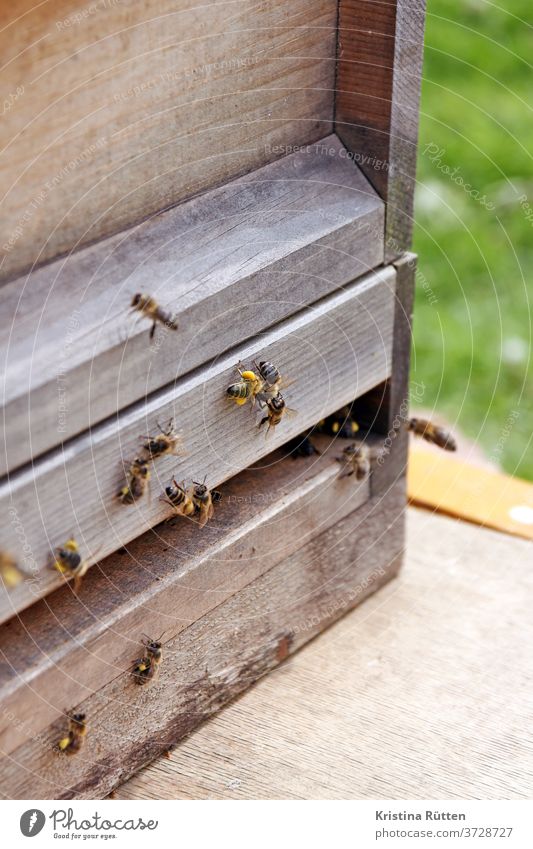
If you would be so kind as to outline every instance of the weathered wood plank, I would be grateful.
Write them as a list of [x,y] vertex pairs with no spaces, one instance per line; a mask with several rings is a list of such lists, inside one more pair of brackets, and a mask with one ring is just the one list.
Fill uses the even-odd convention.
[[161,758],[115,791],[118,799],[123,799],[212,799],[457,799],[531,799],[533,795],[532,657],[530,641],[533,573],[528,542],[425,511],[409,509],[406,557],[399,581],[387,586],[187,738],[166,758]]
[[412,234],[413,198],[415,182],[419,100],[422,62],[425,12],[425,0],[392,0],[386,3],[377,3],[372,0],[339,0],[338,55],[336,87],[335,130],[371,182],[387,203],[385,256],[387,261],[393,260],[410,247]]
[[[368,276],[283,323],[244,346],[124,412],[13,476],[0,487],[0,509],[10,520],[2,525],[0,547],[15,554],[33,578],[0,597],[0,617],[4,620],[57,587],[63,579],[46,565],[52,548],[63,543],[73,533],[79,541],[82,553],[92,564],[169,516],[169,508],[157,498],[174,474],[180,480],[202,479],[206,474],[208,486],[215,487],[317,421],[390,376],[396,278],[394,269],[385,268]],[[236,361],[248,363],[259,356],[277,363],[282,373],[295,380],[286,393],[287,405],[298,411],[298,416],[286,417],[266,440],[249,408],[237,408],[224,393],[234,378]],[[131,462],[138,452],[140,435],[156,432],[158,422],[172,418],[182,434],[186,456],[160,458],[153,469],[152,496],[125,507],[114,497],[124,482],[123,462]]]
[[212,523],[201,532],[194,523],[182,519],[167,525],[161,525],[129,544],[127,552],[113,554],[88,574],[80,600],[65,586],[0,628],[0,750],[6,755],[54,721],[67,703],[74,703],[111,682],[120,672],[130,669],[142,632],[155,635],[164,632],[167,641],[218,605],[364,503],[369,498],[370,480],[339,479],[339,466],[335,459],[342,451],[342,445],[323,437],[315,439],[324,455],[295,461],[281,449],[265,458],[254,470],[247,470],[228,481],[223,490],[223,500]]
[[316,140],[332,130],[337,0],[294,0],[289,10],[283,0],[229,0],[208,4],[195,0],[160,0],[156,6],[134,0],[89,4],[84,0],[56,0],[51,4],[16,0],[1,8],[0,54],[4,65],[0,79],[2,95],[10,105],[1,123],[0,191],[4,219],[10,224],[2,234],[0,273],[3,278],[137,222],[183,199],[279,157],[274,148]]
[[[0,349],[4,434],[0,456],[0,476],[15,469],[238,344],[382,263],[384,219],[383,204],[334,135],[317,144],[165,213],[140,226],[35,271],[29,278],[15,281],[0,289],[0,308],[5,319],[0,328]],[[127,313],[133,294],[146,290],[178,318],[179,328],[176,333],[159,328],[151,345],[149,339],[150,321],[137,321]]]
[[383,497],[369,501],[185,630],[168,643],[158,682],[150,687],[136,687],[125,673],[79,704],[92,720],[92,730],[80,756],[60,759],[51,749],[64,728],[63,718],[19,748],[3,761],[0,791],[9,798],[99,798],[156,755],[174,745],[201,722],[393,576],[400,565],[403,543],[402,527],[391,518],[404,509],[403,492],[396,488]]

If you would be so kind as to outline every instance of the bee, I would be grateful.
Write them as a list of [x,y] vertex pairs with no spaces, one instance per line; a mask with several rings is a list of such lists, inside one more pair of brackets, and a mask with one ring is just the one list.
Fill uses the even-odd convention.
[[353,418],[351,414],[351,406],[345,406],[340,410],[328,416],[323,420],[318,423],[317,428],[318,432],[323,433],[341,438],[345,438],[349,439],[354,437],[359,430],[359,425]]
[[178,330],[178,325],[174,317],[162,309],[155,299],[146,294],[136,293],[131,301],[131,307],[134,311],[138,311],[153,321],[150,333],[150,339],[153,339],[157,323],[158,322],[164,325],[171,330]]
[[240,380],[230,385],[226,391],[227,396],[238,405],[244,405],[248,399],[251,399],[252,409],[254,407],[257,395],[264,389],[264,382],[255,372],[248,370],[242,370],[240,363],[236,368],[240,376]]
[[129,482],[117,494],[117,498],[124,504],[128,505],[132,504],[143,496],[149,484],[150,478],[150,471],[148,467],[148,459],[136,458],[131,465],[129,469]]
[[158,675],[160,665],[162,661],[162,634],[159,638],[155,640],[144,635],[143,644],[146,650],[144,656],[135,661],[132,672],[135,682],[139,685],[146,685],[147,683],[156,679]]
[[321,457],[321,452],[316,447],[308,435],[303,436],[299,436],[290,441],[286,446],[293,459],[296,459],[300,457],[308,457],[315,454]]
[[205,484],[205,477],[203,483],[193,482],[192,498],[195,505],[196,509],[200,516],[199,521],[199,527],[203,528],[209,520],[213,518],[214,512],[214,504],[220,502],[222,497],[221,493],[215,490],[210,491]]
[[370,452],[365,443],[354,443],[344,448],[342,456],[338,457],[337,461],[343,464],[343,468],[340,474],[341,478],[355,474],[357,480],[364,480],[370,473]]
[[165,493],[166,497],[161,499],[172,506],[177,515],[188,516],[192,516],[196,511],[196,505],[191,496],[185,489],[183,484],[178,484],[174,478],[172,484],[165,488]]
[[72,713],[67,715],[69,720],[69,725],[68,736],[58,741],[58,749],[66,754],[71,755],[76,754],[82,747],[87,731],[86,715],[83,713]]
[[431,422],[424,419],[412,418],[407,421],[407,429],[415,434],[445,450],[450,451],[457,451],[457,444],[453,436],[441,426],[435,425]]
[[279,370],[273,363],[261,360],[258,364],[255,360],[253,365],[263,382],[263,388],[257,393],[257,398],[261,406],[274,399],[282,389],[286,389],[291,385],[293,381],[284,379]]
[[147,454],[150,460],[154,460],[159,457],[170,454],[178,457],[181,453],[177,450],[181,444],[181,439],[179,434],[177,434],[173,427],[173,421],[171,418],[165,430],[158,422],[157,425],[160,431],[156,436],[144,436],[140,438],[147,440],[143,445],[143,449]]
[[0,551],[0,575],[7,589],[11,589],[20,584],[24,577],[24,575],[14,558],[8,553]]
[[55,560],[53,565],[60,573],[69,577],[74,577],[74,593],[78,592],[83,578],[87,572],[89,567],[88,561],[84,561],[80,554],[78,544],[75,539],[69,538],[62,546],[55,549]]
[[291,415],[296,414],[296,411],[292,410],[286,406],[284,398],[280,391],[276,396],[266,402],[267,412],[266,416],[264,416],[258,426],[261,427],[266,423],[268,424],[266,435],[268,437],[270,430],[278,425],[281,421],[284,415]]

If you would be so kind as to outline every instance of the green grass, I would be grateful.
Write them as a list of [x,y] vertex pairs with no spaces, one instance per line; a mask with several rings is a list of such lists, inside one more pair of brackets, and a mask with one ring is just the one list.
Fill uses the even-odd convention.
[[[513,0],[511,14],[484,0],[428,0],[425,58],[423,77],[414,247],[420,258],[420,269],[437,301],[418,285],[415,315],[412,380],[425,385],[423,407],[441,412],[510,473],[533,480],[532,424],[533,420],[533,382],[531,374],[531,307],[533,300],[533,37],[531,0]],[[487,203],[471,197],[431,160],[431,144],[443,150],[440,164],[455,170]],[[531,206],[531,222],[518,201],[525,193]],[[507,417],[514,417],[509,438],[505,433]]]

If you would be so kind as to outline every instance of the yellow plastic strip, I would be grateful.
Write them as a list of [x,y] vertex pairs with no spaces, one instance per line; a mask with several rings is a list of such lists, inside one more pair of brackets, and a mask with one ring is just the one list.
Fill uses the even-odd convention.
[[408,483],[408,497],[412,503],[454,516],[468,521],[527,539],[533,539],[533,485],[526,481],[474,465],[445,452],[434,453],[412,441],[409,456]]

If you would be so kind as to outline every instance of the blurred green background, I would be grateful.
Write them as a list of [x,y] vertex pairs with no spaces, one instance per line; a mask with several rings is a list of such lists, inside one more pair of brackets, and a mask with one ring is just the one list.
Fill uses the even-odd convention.
[[531,446],[533,415],[533,383],[531,375],[531,303],[533,299],[533,65],[532,0],[513,0],[511,12],[484,0],[428,0],[422,96],[414,248],[420,257],[415,316],[412,381],[424,384],[423,409],[436,409],[467,436],[478,442],[485,454],[508,472],[533,480],[533,453]]

